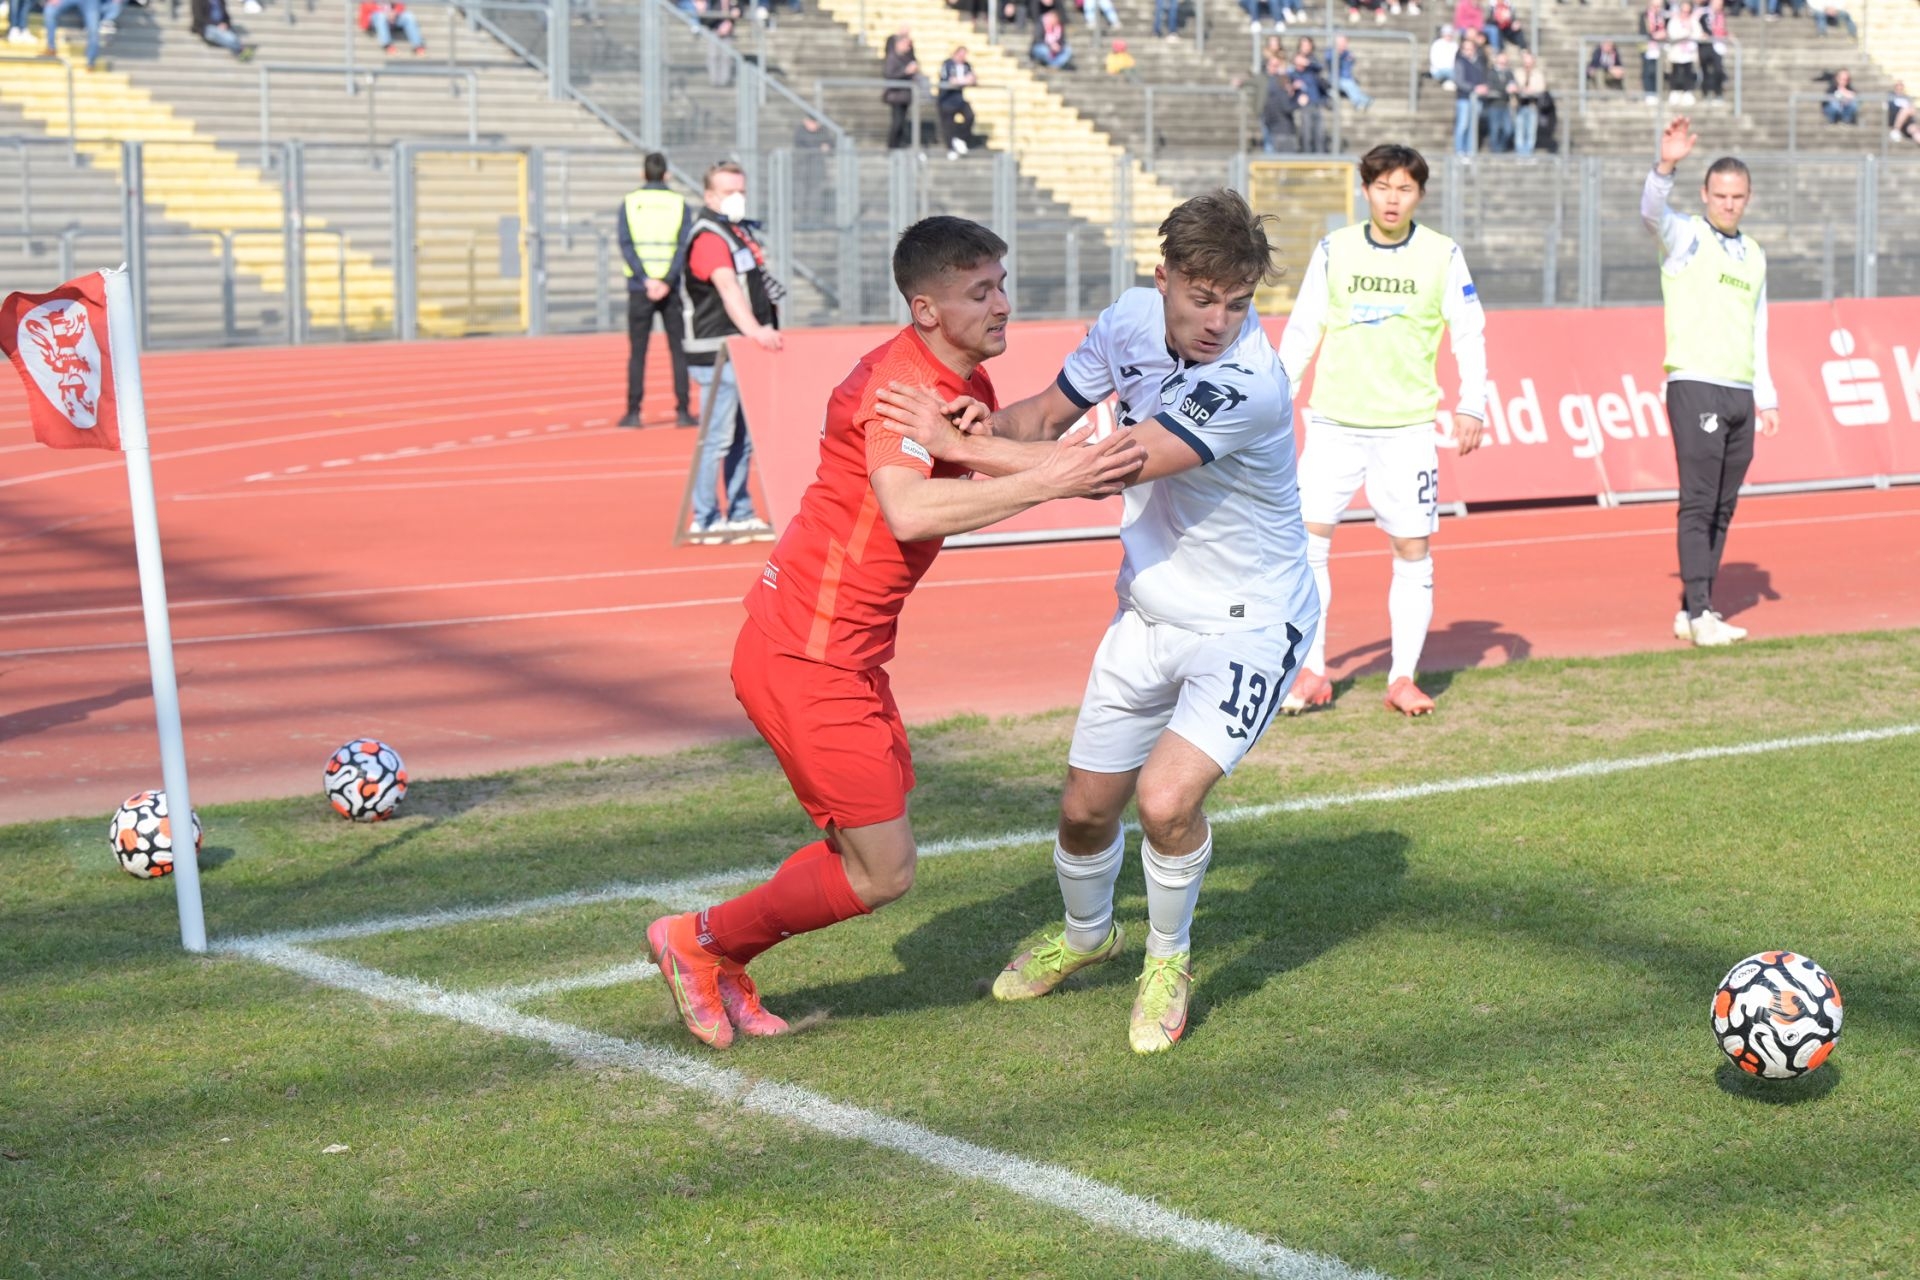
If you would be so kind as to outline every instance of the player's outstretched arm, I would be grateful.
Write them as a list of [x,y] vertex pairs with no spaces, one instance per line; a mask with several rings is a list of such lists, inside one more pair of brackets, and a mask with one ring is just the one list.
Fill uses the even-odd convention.
[[992,436],[1017,441],[1049,441],[1057,438],[1085,413],[1086,409],[1074,403],[1056,384],[1050,384],[1039,393],[1000,409],[993,414],[990,420]]
[[930,455],[988,477],[1008,476],[1042,465],[1056,446],[1052,440],[1015,440],[968,430],[975,421],[984,423],[984,406],[968,397],[943,402],[931,389],[895,382],[876,392],[876,413],[897,431],[927,449]]
[[1044,462],[1017,474],[984,480],[930,478],[909,465],[884,465],[872,472],[871,480],[882,514],[895,537],[902,542],[920,541],[975,530],[1047,501],[1067,497],[1103,497],[1116,495],[1141,467],[1140,447],[1124,432],[1090,444],[1091,427],[1072,431],[1049,447]]
[[1691,130],[1689,117],[1679,116],[1670,121],[1661,134],[1658,157],[1643,186],[1641,213],[1643,222],[1668,254],[1675,253],[1689,223],[1672,210],[1669,203],[1677,167],[1691,152],[1698,140]]

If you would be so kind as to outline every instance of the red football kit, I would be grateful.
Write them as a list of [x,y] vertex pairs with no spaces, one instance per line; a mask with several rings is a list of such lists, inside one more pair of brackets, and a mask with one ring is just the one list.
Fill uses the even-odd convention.
[[[942,546],[939,538],[903,544],[894,537],[879,509],[870,476],[883,466],[907,466],[935,478],[964,477],[966,470],[930,458],[924,448],[900,435],[877,411],[877,392],[892,382],[931,388],[944,400],[964,393],[997,408],[992,385],[983,369],[964,379],[940,362],[910,326],[862,358],[830,399],[822,435],[820,468],[745,602],[749,616],[736,642],[731,671],[737,698],[778,759],[797,797],[817,826],[864,827],[899,818],[915,782],[905,730],[882,664],[894,654],[898,612]],[[698,914],[695,937],[706,950],[742,965],[778,940],[869,911],[846,880],[842,860],[825,841],[816,841],[793,854],[766,884]]]

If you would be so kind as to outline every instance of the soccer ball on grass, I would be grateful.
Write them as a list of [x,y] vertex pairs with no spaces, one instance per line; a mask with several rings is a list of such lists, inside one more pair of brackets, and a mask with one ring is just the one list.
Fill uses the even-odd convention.
[[[109,844],[121,868],[135,878],[150,879],[166,876],[174,870],[173,841],[167,798],[162,790],[146,790],[129,797],[119,808],[110,823]],[[203,844],[204,832],[195,812],[191,818],[196,856]]]
[[1815,961],[1791,951],[1761,951],[1739,962],[1726,975],[1714,996],[1710,1022],[1723,1053],[1744,1072],[1770,1079],[1791,1079],[1815,1070],[1827,1059],[1839,1037],[1843,1016],[1842,999],[1832,978]]
[[358,738],[342,746],[330,756],[324,775],[326,792],[334,810],[352,821],[378,821],[391,817],[407,792],[407,774],[402,760],[393,748],[373,738]]

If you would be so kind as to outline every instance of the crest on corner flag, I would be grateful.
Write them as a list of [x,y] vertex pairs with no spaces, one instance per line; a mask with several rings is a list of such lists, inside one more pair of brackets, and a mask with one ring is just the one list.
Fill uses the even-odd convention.
[[16,365],[25,386],[32,429],[36,440],[51,447],[121,449],[117,410],[114,396],[104,280],[97,271],[43,294],[10,293],[0,305],[0,348]]

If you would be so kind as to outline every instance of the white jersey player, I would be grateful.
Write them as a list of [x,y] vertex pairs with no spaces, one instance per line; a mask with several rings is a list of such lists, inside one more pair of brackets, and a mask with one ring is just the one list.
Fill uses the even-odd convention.
[[1146,451],[1147,461],[1124,497],[1119,607],[1096,653],[1073,737],[1054,860],[1065,904],[1065,928],[1014,959],[994,982],[996,998],[1022,1001],[1045,994],[1078,969],[1114,956],[1122,944],[1112,905],[1124,851],[1121,812],[1137,792],[1151,932],[1129,1029],[1132,1047],[1143,1054],[1170,1048],[1184,1032],[1191,981],[1189,928],[1213,842],[1203,805],[1212,787],[1238,764],[1270,724],[1311,640],[1318,613],[1298,500],[1290,385],[1251,305],[1255,289],[1273,270],[1264,224],[1237,194],[1222,190],[1185,202],[1161,224],[1164,258],[1153,288],[1131,289],[1102,314],[1051,387],[992,416],[992,438],[968,437],[954,461],[993,474],[1058,434],[1112,395],[1120,423]]
[[1301,673],[1282,708],[1290,714],[1332,702],[1333,688],[1326,674],[1326,615],[1332,596],[1328,561],[1334,526],[1363,484],[1376,523],[1391,540],[1394,558],[1388,601],[1391,647],[1386,706],[1409,715],[1427,715],[1435,705],[1413,680],[1433,614],[1433,568],[1428,539],[1438,528],[1436,416],[1442,395],[1434,372],[1442,325],[1448,329],[1461,383],[1451,433],[1462,457],[1480,444],[1485,416],[1486,368],[1483,309],[1459,248],[1451,239],[1413,221],[1428,175],[1427,163],[1413,148],[1383,144],[1364,155],[1359,170],[1371,217],[1323,238],[1311,258],[1278,350],[1287,374],[1296,385],[1320,348],[1306,419],[1299,478],[1310,565],[1318,587],[1323,617]]

